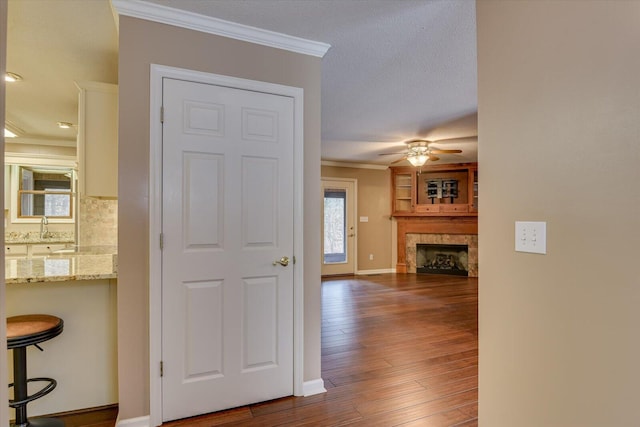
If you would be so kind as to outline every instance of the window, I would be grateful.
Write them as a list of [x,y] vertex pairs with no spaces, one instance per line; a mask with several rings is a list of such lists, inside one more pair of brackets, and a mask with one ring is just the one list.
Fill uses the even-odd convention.
[[12,165],[13,172],[12,177],[13,187],[11,204],[15,207],[15,214],[12,214],[12,218],[21,221],[39,220],[44,216],[55,220],[68,221],[73,221],[74,211],[74,193],[75,175],[73,169],[40,166]]

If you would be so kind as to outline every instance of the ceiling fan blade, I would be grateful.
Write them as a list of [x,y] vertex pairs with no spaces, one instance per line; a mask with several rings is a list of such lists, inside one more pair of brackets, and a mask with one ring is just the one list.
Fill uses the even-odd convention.
[[440,159],[439,157],[433,155],[429,155],[429,157],[428,157],[430,161],[436,161]]
[[439,154],[458,153],[462,153],[462,150],[456,149],[431,149],[430,152],[434,154]]
[[399,152],[380,153],[377,154],[380,156],[391,155],[406,154],[406,149],[405,151]]
[[402,162],[408,159],[406,158],[408,157],[403,157],[403,158],[396,160],[390,163],[390,165],[391,165]]

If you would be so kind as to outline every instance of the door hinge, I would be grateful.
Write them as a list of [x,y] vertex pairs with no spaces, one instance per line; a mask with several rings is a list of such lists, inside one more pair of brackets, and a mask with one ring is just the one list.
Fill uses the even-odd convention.
[[160,377],[163,377],[164,373],[164,366],[163,361],[160,361]]
[[160,113],[160,119],[161,123],[164,123],[164,108],[165,107],[161,106]]
[[294,255],[292,258],[293,264],[297,263],[296,262],[296,258]]
[[159,242],[160,250],[163,250],[164,244],[164,234],[162,233],[160,233],[159,238]]

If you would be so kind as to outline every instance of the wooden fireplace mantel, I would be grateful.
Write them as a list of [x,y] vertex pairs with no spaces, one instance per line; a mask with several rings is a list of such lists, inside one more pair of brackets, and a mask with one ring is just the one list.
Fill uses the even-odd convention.
[[397,223],[397,258],[396,273],[407,273],[406,254],[406,234],[414,233],[419,234],[466,234],[477,235],[478,231],[478,221],[476,216],[470,217],[422,217],[409,216],[405,217],[396,217]]

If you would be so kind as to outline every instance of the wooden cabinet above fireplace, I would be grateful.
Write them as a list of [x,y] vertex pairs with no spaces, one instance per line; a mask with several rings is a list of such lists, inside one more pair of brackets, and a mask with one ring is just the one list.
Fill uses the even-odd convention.
[[477,163],[425,166],[421,168],[409,167],[392,167],[392,186],[391,190],[392,210],[392,215],[397,217],[402,216],[477,216],[478,210],[478,174]]

